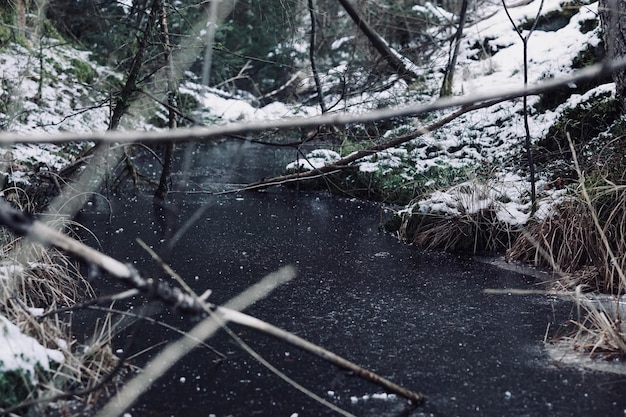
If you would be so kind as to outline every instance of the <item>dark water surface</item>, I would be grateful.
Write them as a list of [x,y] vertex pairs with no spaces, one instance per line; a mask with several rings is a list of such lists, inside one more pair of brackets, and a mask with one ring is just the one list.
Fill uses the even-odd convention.
[[[123,198],[111,197],[108,203],[97,199],[83,210],[78,219],[98,236],[102,250],[116,258],[135,263],[144,273],[163,275],[134,240],[137,236],[165,255],[168,262],[198,293],[212,288],[211,302],[222,303],[282,265],[292,264],[298,269],[298,277],[246,311],[251,314],[304,337],[405,387],[427,395],[426,405],[410,411],[402,398],[385,396],[381,389],[284,343],[233,324],[232,329],[275,366],[308,389],[358,416],[623,416],[626,412],[626,380],[616,375],[581,371],[550,359],[542,345],[548,324],[553,330],[568,317],[569,305],[539,296],[488,295],[482,291],[487,288],[536,288],[537,280],[465,257],[422,251],[402,244],[378,228],[384,213],[378,204],[315,193],[278,188],[266,191],[214,196],[198,193],[173,193],[166,209],[154,209],[151,197],[138,192]],[[307,416],[336,415],[265,369],[223,332],[208,342],[228,358],[217,366],[215,354],[207,349],[197,349],[151,387],[130,412],[134,416]],[[228,143],[196,147],[188,178],[180,174],[173,176],[197,190],[269,177],[277,167],[267,162],[286,157],[266,149]],[[132,352],[179,338],[177,334],[158,325],[146,324]],[[205,211],[170,251],[166,250],[174,232],[204,206]],[[155,317],[186,330],[194,324],[164,309]],[[154,355],[152,350],[137,358],[141,363]],[[103,282],[100,292],[111,291],[111,285]]]

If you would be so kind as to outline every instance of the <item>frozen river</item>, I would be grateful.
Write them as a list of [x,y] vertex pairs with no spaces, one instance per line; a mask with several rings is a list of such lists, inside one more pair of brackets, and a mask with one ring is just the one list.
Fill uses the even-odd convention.
[[[262,163],[277,158],[275,151],[229,143],[197,146],[190,169],[173,177],[195,187],[196,193],[172,193],[165,208],[154,208],[152,198],[137,191],[105,202],[97,199],[80,213],[78,220],[97,234],[103,251],[123,261],[134,262],[141,271],[156,276],[164,275],[134,240],[138,237],[162,253],[171,266],[199,293],[212,288],[211,302],[221,304],[269,272],[288,264],[296,266],[299,275],[246,312],[299,335],[428,398],[423,406],[410,410],[403,399],[384,394],[379,387],[359,379],[285,343],[233,324],[231,329],[280,370],[321,397],[358,416],[623,416],[626,410],[623,378],[608,373],[586,372],[565,365],[546,352],[543,339],[569,317],[570,305],[541,296],[486,295],[486,288],[543,288],[534,277],[507,271],[469,257],[423,251],[401,244],[378,226],[387,215],[381,205],[319,193],[277,188],[262,192],[244,192],[217,196],[196,192],[273,175]],[[216,355],[208,349],[197,349],[152,386],[130,412],[134,416],[316,416],[336,414],[285,383],[243,351],[236,342],[222,332],[208,342],[227,358],[216,364]],[[179,335],[158,325],[146,324],[132,349],[136,352],[155,346],[137,358],[139,364],[153,356],[162,343],[177,339]],[[161,310],[154,317],[184,329],[194,324],[167,310]],[[177,231],[195,215],[197,219],[172,247],[168,247]],[[112,286],[104,282],[99,291],[110,291]]]

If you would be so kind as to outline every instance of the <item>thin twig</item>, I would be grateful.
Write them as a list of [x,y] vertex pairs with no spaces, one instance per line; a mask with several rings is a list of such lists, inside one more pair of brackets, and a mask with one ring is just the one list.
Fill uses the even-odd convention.
[[587,190],[585,183],[585,176],[579,165],[577,154],[569,132],[566,132],[570,149],[571,150],[575,168],[579,179],[581,193],[589,209],[596,229],[601,239],[607,254],[609,255],[609,259],[619,277],[621,285],[619,289],[620,294],[622,289],[626,289],[626,275],[622,269],[619,262],[610,245],[608,239],[604,230],[600,223],[598,216]]
[[[247,307],[248,295],[223,307],[207,303],[193,295],[151,279],[142,277],[139,272],[129,265],[120,262],[27,216],[9,206],[6,202],[0,201],[0,223],[16,233],[30,238],[47,246],[54,246],[106,271],[119,279],[129,287],[138,289],[143,293],[185,313],[201,314],[211,312],[225,320],[256,329],[294,345],[332,363],[339,367],[353,371],[359,376],[407,399],[418,405],[426,399],[422,394],[408,390],[335,354],[282,329],[237,311]],[[203,322],[205,327],[197,327],[197,333],[194,337],[200,340],[208,338],[215,330],[210,330],[217,325],[211,317]],[[274,274],[284,275],[283,280],[290,279],[296,274],[292,267],[285,267]],[[268,291],[267,284],[263,281],[255,286],[257,292]],[[193,348],[190,342],[184,342],[182,349],[185,350]],[[170,351],[168,358],[174,360]]]
[[436,130],[464,114],[478,109],[492,106],[502,101],[501,99],[495,99],[490,101],[478,103],[464,107],[452,113],[447,115],[425,127],[417,128],[413,133],[379,144],[374,145],[362,150],[353,153],[332,163],[309,171],[292,173],[272,178],[264,179],[260,181],[246,185],[238,189],[225,191],[221,193],[229,193],[247,190],[259,189],[306,179],[311,179],[334,173],[344,169],[349,168],[349,164],[359,159],[375,154],[380,151],[394,147]]
[[[184,337],[164,348],[154,359],[150,361],[140,374],[126,383],[113,399],[108,402],[95,417],[116,417],[120,415],[134,403],[139,396],[143,393],[161,376],[177,362],[198,345],[200,341],[208,339],[221,327],[213,317],[208,317],[196,326]],[[270,274],[228,302],[226,306],[230,309],[238,310],[243,309],[263,298],[280,285],[294,278],[294,272],[292,268],[283,268],[282,270]]]
[[[354,417],[353,415],[340,408],[312,392],[292,379],[272,365],[234,333],[217,315],[211,314],[214,319],[218,320],[222,327],[236,343],[250,355],[269,370],[294,387],[316,401],[333,410],[347,417]],[[141,239],[137,239],[137,241],[143,249],[147,251],[155,261],[159,263],[161,267],[190,293],[197,297],[197,295],[171,267],[166,263],[147,245]],[[200,299],[204,301],[204,296]]]

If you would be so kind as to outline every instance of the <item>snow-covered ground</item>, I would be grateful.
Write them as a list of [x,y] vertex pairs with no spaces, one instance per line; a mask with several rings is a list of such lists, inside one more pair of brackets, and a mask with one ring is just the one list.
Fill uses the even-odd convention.
[[61,364],[64,360],[64,354],[59,350],[46,348],[33,338],[22,333],[18,327],[0,314],[0,379],[2,373],[13,371],[21,371],[24,377],[34,386],[38,383],[36,367],[49,372],[51,363]]
[[[379,172],[384,175],[392,171],[408,183],[423,175],[432,167],[455,169],[466,173],[462,181],[419,198],[405,208],[405,212],[415,211],[455,215],[461,209],[472,212],[488,207],[495,208],[499,221],[517,226],[529,220],[529,182],[524,172],[509,172],[507,162],[519,154],[524,138],[521,100],[513,100],[465,114],[438,130],[408,143],[355,163],[362,172]],[[0,129],[27,134],[34,131],[101,131],[106,129],[110,113],[109,97],[96,92],[112,80],[122,81],[122,76],[89,60],[89,55],[49,38],[40,48],[28,49],[14,43],[0,50]],[[453,92],[458,96],[523,86],[523,44],[500,4],[481,7],[479,14],[484,17],[466,26],[460,50]],[[573,58],[581,51],[600,42],[599,27],[585,33],[580,29],[583,22],[597,19],[597,3],[581,6],[565,26],[555,31],[536,30],[528,40],[529,83],[570,73]],[[259,108],[246,94],[233,95],[199,86],[191,76],[181,80],[180,91],[195,97],[203,109],[193,114],[197,119],[217,123],[277,119],[286,117],[316,115],[318,108],[292,105],[278,102]],[[38,364],[46,369],[50,361],[62,362],[60,352],[46,349],[30,338],[21,334],[15,327],[0,315],[0,371],[23,368],[32,376],[33,365]],[[418,90],[397,79],[387,91],[365,93],[345,99],[336,110],[362,113],[382,102],[400,105],[417,101],[434,100],[423,91],[438,91],[442,72],[429,70],[425,74],[428,86]],[[12,158],[18,161],[43,162],[55,170],[69,162],[57,145],[12,147]],[[594,94],[613,90],[613,85],[605,85],[581,95],[575,95],[555,110],[542,113],[532,112],[530,123],[531,136],[540,139],[565,108],[573,106]],[[310,154],[308,160],[295,161],[289,168],[313,169],[338,159],[339,153],[323,148]],[[554,192],[541,177],[536,187],[540,198],[538,216],[545,216],[556,199],[563,198],[564,191]],[[536,16],[539,1],[512,8],[509,14],[518,25]],[[477,167],[493,166],[492,177],[485,181],[472,174]],[[545,0],[542,14],[561,9],[560,0]],[[155,129],[141,121],[127,123],[126,128]],[[446,66],[446,53],[432,63],[432,69]],[[321,78],[330,80],[344,70],[338,66]],[[427,6],[449,20],[450,14],[431,5]],[[5,168],[6,173],[18,180],[21,173]],[[538,97],[529,97],[530,106],[537,102]],[[83,67],[83,73],[77,73],[77,67]],[[336,98],[326,97],[330,103]]]
[[[408,183],[415,181],[432,167],[465,171],[466,180],[432,192],[415,201],[403,211],[408,214],[413,211],[458,215],[460,211],[471,213],[488,208],[496,210],[498,220],[511,225],[520,225],[528,222],[530,209],[530,184],[525,172],[509,172],[525,141],[522,99],[516,99],[465,114],[441,128],[410,143],[361,160],[355,163],[362,172],[389,172],[391,167],[402,167],[400,175]],[[466,26],[460,48],[454,84],[454,95],[463,95],[495,93],[521,87],[524,83],[523,43],[501,5],[498,1],[495,5],[482,8],[479,15],[486,17]],[[572,73],[572,61],[582,51],[599,43],[601,39],[599,26],[583,34],[583,22],[598,21],[596,2],[582,7],[569,20],[568,24],[555,31],[543,31],[540,26],[529,37],[527,29],[520,32],[524,37],[528,36],[528,83],[532,84],[548,78],[556,78]],[[540,100],[538,96],[528,97],[530,136],[535,140],[541,139],[563,111],[595,95],[614,91],[614,84],[605,84],[583,94],[573,94],[566,102],[555,109],[539,113],[531,108]],[[536,216],[540,218],[546,216],[555,202],[560,201],[565,191],[555,191],[540,174],[535,188],[539,198]],[[535,17],[538,11],[539,1],[508,10],[516,25],[522,25]],[[561,2],[557,0],[546,0],[541,15],[561,10]],[[473,173],[481,166],[491,167],[492,171],[488,179],[479,178]],[[440,72],[427,74],[435,92],[442,80]],[[308,155],[316,167],[323,163],[320,150]],[[433,68],[443,68],[446,64],[445,56],[433,64]],[[403,102],[410,102],[411,92],[407,87],[403,94]],[[327,163],[336,160],[333,154],[328,154]],[[300,161],[304,169],[314,168]]]

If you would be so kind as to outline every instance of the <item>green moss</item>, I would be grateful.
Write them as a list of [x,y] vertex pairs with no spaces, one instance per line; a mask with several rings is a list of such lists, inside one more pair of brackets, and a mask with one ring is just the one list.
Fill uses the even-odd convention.
[[43,32],[47,37],[57,39],[62,42],[66,42],[65,41],[63,37],[58,31],[51,21],[47,19],[43,19]]
[[0,23],[0,46],[3,46],[8,43],[9,40],[11,36],[11,31],[7,25],[3,23]]
[[12,370],[10,371],[0,372],[0,408],[5,408],[17,405],[28,397],[33,388],[29,377],[21,370]]
[[17,15],[11,2],[0,2],[0,45],[4,45],[13,42],[26,46],[27,42],[23,34],[17,28]]
[[581,21],[580,24],[580,32],[584,34],[589,32],[595,29],[599,26],[599,19],[586,19],[588,20]]
[[52,63],[52,67],[56,73],[57,74],[62,74],[63,72],[63,67],[58,62],[54,61]]
[[341,172],[336,179],[337,189],[352,196],[401,205],[407,204],[416,197],[433,189],[444,188],[467,177],[465,169],[453,168],[446,165],[429,167],[425,172],[415,173],[414,164],[411,160],[403,160],[399,166],[389,167],[383,164],[378,170],[371,172],[363,172],[357,169]]
[[89,84],[93,83],[97,75],[95,71],[87,62],[77,59],[72,59],[71,63],[74,69],[76,77],[79,83],[84,84]]
[[371,141],[356,141],[351,139],[346,136],[342,141],[338,151],[342,157],[344,157],[354,152],[359,151],[365,149],[369,146],[372,145]]
[[601,133],[606,132],[621,115],[621,105],[619,101],[611,97],[609,93],[604,93],[595,96],[579,104],[575,108],[570,108],[564,111],[559,119],[550,127],[547,134],[542,140],[537,144],[549,151],[555,151],[569,147],[568,142],[568,134],[575,144],[587,142],[595,138]]
[[184,93],[179,93],[178,98],[178,106],[180,111],[185,114],[190,113],[194,111],[198,108],[199,103],[193,95]]
[[[198,108],[200,103],[197,100],[194,95],[183,93],[179,93],[177,100],[178,109],[183,115],[187,115],[191,116]],[[182,127],[191,126],[193,123],[188,120],[184,118],[180,118],[179,122],[179,126]]]
[[585,49],[579,52],[577,56],[573,59],[572,64],[572,68],[577,69],[583,68],[589,66],[602,62],[605,57],[605,51],[603,42],[601,42],[595,46],[591,45],[587,45]]
[[[567,101],[568,98],[574,94],[583,94],[592,89],[598,86],[612,81],[611,74],[606,75],[589,80],[577,82],[574,86],[569,85],[553,90],[548,93],[542,95],[535,108],[540,114],[548,110],[553,110],[560,105]],[[595,46],[589,45],[576,56],[572,61],[571,68],[578,69],[593,65],[602,62],[605,56],[604,46],[602,42]]]
[[595,96],[579,104],[575,107],[565,110],[562,114],[550,128],[544,138],[537,142],[536,161],[539,165],[551,168],[559,176],[564,179],[574,179],[578,176],[573,170],[569,140],[571,140],[577,150],[579,162],[583,168],[592,170],[609,168],[608,163],[616,158],[623,159],[623,150],[620,137],[625,130],[626,124],[621,116],[621,103],[608,93],[603,93]]

